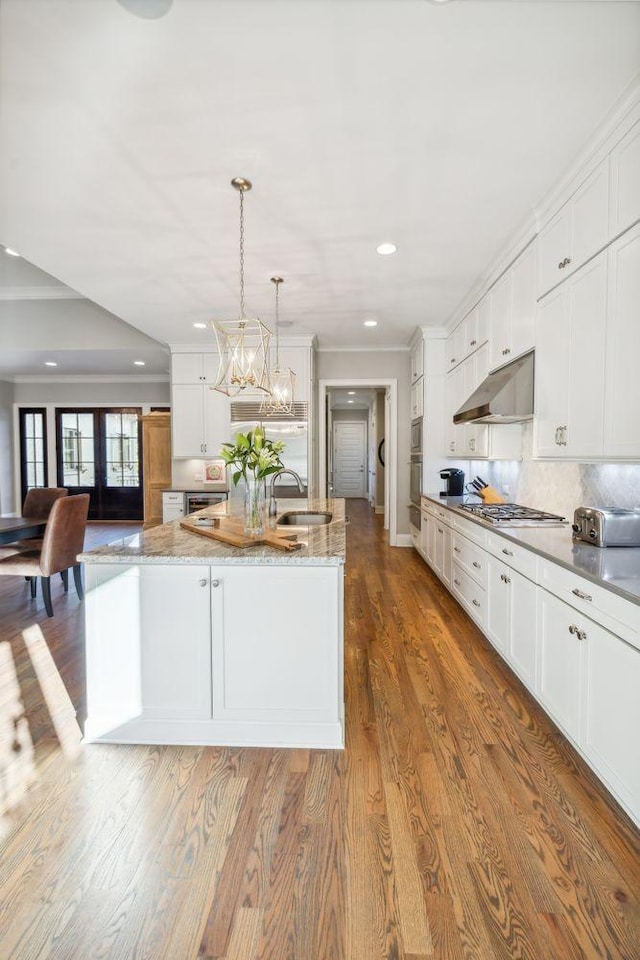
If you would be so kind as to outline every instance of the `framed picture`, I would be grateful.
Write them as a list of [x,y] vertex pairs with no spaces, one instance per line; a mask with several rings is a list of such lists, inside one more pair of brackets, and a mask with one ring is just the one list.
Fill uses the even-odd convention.
[[226,473],[225,462],[222,460],[214,460],[206,463],[204,467],[204,483],[216,483],[218,484],[226,482]]

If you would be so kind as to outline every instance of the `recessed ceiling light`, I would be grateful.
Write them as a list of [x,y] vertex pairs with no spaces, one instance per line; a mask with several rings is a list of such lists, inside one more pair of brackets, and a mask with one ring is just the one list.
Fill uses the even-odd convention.
[[10,248],[6,247],[5,248],[5,252],[9,255],[15,257],[20,257],[20,254],[16,251]]
[[355,395],[355,391],[348,391],[348,395],[352,396]]
[[377,325],[377,321],[372,319],[371,319],[364,321],[364,326],[367,327],[376,327]]
[[134,365],[139,366],[143,366],[145,365],[145,361],[140,360],[136,360],[135,362],[134,360]]
[[51,367],[55,367],[57,366],[57,362],[53,361],[45,361],[45,365]]
[[197,329],[206,329],[208,325],[204,322],[193,322],[193,327]]
[[397,251],[397,247],[394,243],[386,242],[379,245],[376,249],[378,254],[385,256],[393,254]]

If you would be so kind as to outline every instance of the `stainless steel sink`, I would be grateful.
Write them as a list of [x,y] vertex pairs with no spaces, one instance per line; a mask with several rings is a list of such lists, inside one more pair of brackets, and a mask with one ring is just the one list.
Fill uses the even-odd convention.
[[332,520],[332,513],[328,512],[312,512],[297,511],[285,513],[277,519],[277,526],[307,526],[324,525],[329,524]]

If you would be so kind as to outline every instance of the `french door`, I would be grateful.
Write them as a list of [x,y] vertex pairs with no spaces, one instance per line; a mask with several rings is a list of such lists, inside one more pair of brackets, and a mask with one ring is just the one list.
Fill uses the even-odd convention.
[[69,494],[90,493],[89,520],[143,520],[143,503],[140,408],[56,408],[57,483],[69,489]]

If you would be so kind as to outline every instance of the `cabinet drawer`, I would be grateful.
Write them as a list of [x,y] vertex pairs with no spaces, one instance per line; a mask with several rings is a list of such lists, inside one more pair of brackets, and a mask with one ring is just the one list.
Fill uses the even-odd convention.
[[461,515],[459,512],[452,512],[450,522],[452,527],[460,532],[463,536],[477,544],[484,547],[486,543],[487,531],[485,528]]
[[624,599],[616,594],[550,561],[539,560],[539,584],[577,610],[612,630],[640,649],[640,606]]
[[486,617],[486,597],[484,588],[473,580],[458,563],[456,557],[452,564],[451,587],[452,591],[464,608],[480,627],[484,628]]
[[488,531],[486,543],[487,550],[504,563],[535,582],[537,576],[537,564],[538,558],[536,554],[506,538]]
[[482,548],[461,536],[454,531],[452,535],[452,551],[455,562],[485,589],[486,585],[487,570],[486,553]]

